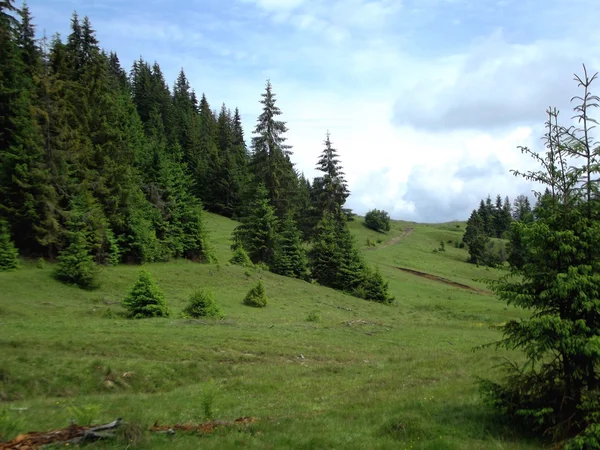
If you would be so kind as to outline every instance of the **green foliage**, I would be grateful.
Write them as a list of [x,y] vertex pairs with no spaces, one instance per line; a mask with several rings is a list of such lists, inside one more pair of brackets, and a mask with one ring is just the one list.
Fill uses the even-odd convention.
[[514,221],[521,222],[529,222],[533,221],[533,213],[530,202],[528,197],[524,195],[520,195],[515,199],[512,211],[512,216]]
[[44,269],[45,267],[45,262],[44,258],[41,257],[37,259],[36,266],[39,269]]
[[25,424],[24,419],[18,413],[11,411],[7,408],[2,408],[0,411],[0,442],[4,442],[9,441],[15,438],[18,433],[22,431]]
[[307,317],[306,321],[307,320],[309,322],[321,322],[322,320],[322,316],[320,312],[318,311],[311,311]]
[[17,269],[19,265],[18,251],[11,240],[8,224],[4,221],[0,221],[0,271],[5,271]]
[[350,194],[347,185],[337,151],[332,145],[329,132],[328,130],[324,143],[325,147],[317,163],[317,169],[324,174],[315,179],[312,188],[312,194],[317,212],[320,217],[326,210],[333,214],[337,211],[343,211],[347,218],[351,215],[350,211],[343,208],[347,198]]
[[385,304],[390,304],[396,299],[389,295],[389,283],[384,280],[378,268],[377,267],[374,271],[366,267],[363,270],[363,279],[359,286],[356,288],[355,293],[356,296],[367,300]]
[[53,273],[54,278],[64,283],[76,285],[83,289],[91,290],[99,288],[99,269],[92,256],[83,231],[74,231],[69,238],[70,243],[67,248],[60,252],[57,259],[58,263]]
[[467,222],[466,230],[461,241],[468,247],[469,255],[468,262],[475,264],[484,264],[486,260],[488,246],[490,241],[485,229],[485,223],[478,211],[474,210]]
[[266,197],[275,210],[277,217],[281,218],[295,209],[293,202],[298,190],[298,178],[290,159],[292,154],[291,146],[285,143],[287,128],[285,122],[277,119],[281,115],[281,111],[276,104],[276,96],[273,92],[271,84],[268,80],[260,102],[263,106],[262,112],[258,118],[252,139],[252,153],[250,163],[250,169],[257,183],[262,183],[267,193]]
[[101,411],[101,406],[97,404],[87,404],[80,407],[73,405],[69,406],[68,410],[70,418],[74,420],[77,425],[82,426],[90,426],[95,419],[97,418]]
[[220,386],[217,385],[213,379],[210,380],[202,385],[201,400],[202,409],[203,409],[204,420],[214,420],[214,406],[215,400],[219,395],[221,390]]
[[233,246],[242,245],[253,263],[257,263],[261,262],[268,265],[272,264],[275,256],[275,249],[279,224],[274,208],[270,203],[268,197],[268,193],[264,185],[258,184],[255,197],[250,207],[249,216],[243,220],[243,223],[235,229],[233,236]]
[[301,238],[301,234],[292,216],[288,215],[283,222],[282,227],[276,239],[275,254],[271,270],[275,273],[285,276],[304,279],[307,275],[307,264],[306,255]]
[[167,317],[169,314],[163,292],[154,281],[149,271],[141,268],[137,281],[123,301],[123,305],[128,311],[128,317],[133,318],[162,317]]
[[374,209],[368,212],[365,216],[365,224],[367,227],[380,232],[386,232],[391,229],[391,225],[390,218],[387,212],[382,210]]
[[228,262],[234,265],[238,265],[244,267],[252,267],[253,264],[249,257],[247,253],[242,246],[236,246],[233,252],[233,255]]
[[589,78],[586,73],[583,78],[575,77],[586,92],[575,110],[582,129],[559,126],[557,110],[548,110],[545,156],[525,148],[521,148],[542,166],[542,170],[526,173],[514,172],[549,187],[544,194],[537,193],[539,201],[534,212],[537,221],[519,221],[513,228],[510,273],[489,285],[505,303],[525,309],[530,313],[521,320],[510,320],[500,327],[503,337],[496,345],[504,348],[521,350],[527,360],[522,364],[509,361],[506,365],[507,377],[503,383],[482,381],[481,386],[487,400],[503,414],[531,431],[551,436],[557,441],[573,438],[565,448],[597,448],[600,400],[600,326],[600,307],[598,299],[600,287],[600,204],[595,196],[597,172],[591,129],[590,107],[595,106],[599,99],[589,93],[589,86],[595,77]]
[[217,304],[213,290],[207,289],[205,290],[198,290],[194,292],[188,300],[188,304],[183,311],[184,317],[198,318],[202,317],[215,318],[223,318],[224,316]]
[[268,298],[266,294],[265,288],[262,280],[259,280],[257,284],[248,292],[243,301],[243,304],[250,306],[257,307],[263,307],[267,306],[268,302]]

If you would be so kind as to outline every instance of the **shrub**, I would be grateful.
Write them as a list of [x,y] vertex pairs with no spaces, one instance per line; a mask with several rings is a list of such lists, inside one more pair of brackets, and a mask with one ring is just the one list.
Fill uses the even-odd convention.
[[7,271],[16,269],[19,267],[18,252],[10,238],[10,233],[8,228],[8,224],[4,221],[0,221],[0,271]]
[[216,303],[216,299],[212,290],[206,289],[208,290],[199,290],[194,292],[189,299],[188,306],[184,309],[183,313],[185,317],[198,318],[202,317],[219,318],[225,317]]
[[395,299],[389,295],[389,282],[385,281],[378,268],[377,267],[374,271],[369,268],[364,268],[363,280],[360,286],[355,291],[355,296],[368,300],[386,304],[391,304]]
[[322,318],[321,314],[317,311],[314,311],[310,312],[306,320],[310,322],[321,322]]
[[388,232],[391,228],[390,218],[387,212],[382,210],[373,209],[365,215],[365,224],[367,227],[380,232]]
[[245,305],[256,307],[264,307],[267,305],[268,301],[265,290],[264,285],[262,280],[259,280],[257,284],[249,291],[243,301]]
[[146,270],[142,269],[136,282],[123,302],[123,306],[128,310],[128,317],[133,318],[160,317],[167,317],[169,314],[164,297],[163,293],[153,279],[150,273]]
[[64,283],[76,285],[83,289],[91,290],[99,287],[99,280],[98,282],[99,271],[98,267],[94,261],[88,244],[82,232],[74,232],[71,236],[71,242],[67,248],[59,253],[57,266],[53,274],[56,279]]

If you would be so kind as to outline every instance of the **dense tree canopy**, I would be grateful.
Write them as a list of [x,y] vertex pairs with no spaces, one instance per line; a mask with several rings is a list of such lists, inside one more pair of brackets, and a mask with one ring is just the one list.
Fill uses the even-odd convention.
[[[96,284],[97,264],[139,263],[184,258],[204,262],[215,261],[204,222],[204,209],[242,221],[234,235],[234,246],[243,257],[242,248],[254,263],[262,263],[281,275],[309,279],[305,242],[318,234],[320,242],[326,241],[319,220],[331,216],[341,265],[333,267],[336,288],[381,299],[387,298],[387,287],[378,271],[368,271],[360,259],[344,221],[351,215],[344,205],[349,193],[337,150],[333,148],[328,131],[317,167],[322,175],[311,181],[295,171],[290,144],[286,144],[287,127],[281,116],[272,84],[268,80],[260,99],[262,110],[257,119],[249,150],[246,145],[240,110],[221,104],[218,112],[212,109],[205,93],[197,94],[183,68],[170,89],[159,64],[137,59],[128,71],[124,70],[117,54],[101,49],[90,19],[73,12],[68,35],[37,39],[33,17],[26,5],[18,11],[11,0],[0,1],[0,216],[6,261],[19,255],[44,257],[60,261],[56,274],[59,279],[87,288]],[[317,270],[313,277],[323,280]]]

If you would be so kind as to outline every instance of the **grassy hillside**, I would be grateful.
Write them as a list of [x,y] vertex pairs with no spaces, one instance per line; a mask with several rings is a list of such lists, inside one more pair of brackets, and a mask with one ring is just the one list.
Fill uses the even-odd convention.
[[[540,448],[536,442],[527,442],[500,425],[480,403],[473,376],[490,376],[502,353],[472,350],[476,346],[498,339],[498,334],[487,326],[521,314],[488,294],[405,272],[397,268],[413,269],[482,290],[486,287],[476,278],[498,276],[497,272],[465,264],[466,252],[446,242],[446,251],[433,253],[440,241],[461,240],[464,224],[424,225],[397,222],[386,236],[366,229],[360,219],[350,224],[368,261],[379,266],[389,282],[397,304],[385,306],[347,296],[332,290],[268,273],[227,266],[230,234],[236,223],[218,216],[206,214],[220,265],[200,265],[184,261],[148,266],[165,294],[173,315],[170,319],[127,320],[121,317],[119,303],[136,278],[139,267],[104,268],[101,289],[90,293],[53,281],[50,264],[41,269],[30,263],[15,273],[0,273],[0,406],[0,434],[65,427],[72,417],[84,418],[72,409],[89,410],[95,424],[121,417],[128,423],[127,434],[138,448],[326,448],[517,449]],[[212,405],[215,418],[231,420],[245,415],[260,419],[241,429],[219,429],[209,435],[159,435],[140,432],[156,421],[167,424],[204,421],[206,399],[217,389]],[[211,287],[227,317],[221,321],[197,321],[178,318],[192,290]],[[240,302],[259,277],[264,280],[270,303],[265,309],[249,308]],[[117,441],[89,445],[104,448],[125,448],[124,436]],[[367,238],[380,244],[367,248]],[[307,321],[309,315],[321,321]]]

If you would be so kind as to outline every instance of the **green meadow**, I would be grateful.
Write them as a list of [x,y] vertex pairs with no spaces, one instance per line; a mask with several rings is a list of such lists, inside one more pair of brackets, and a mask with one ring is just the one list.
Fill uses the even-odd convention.
[[[365,301],[311,283],[229,265],[229,238],[236,222],[207,213],[207,223],[220,263],[208,266],[185,261],[146,265],[164,293],[172,313],[169,319],[126,320],[120,303],[137,278],[139,266],[103,267],[100,290],[88,291],[64,285],[51,278],[52,265],[25,261],[19,271],[0,273],[0,411],[0,429],[10,438],[21,432],[50,430],[67,426],[72,418],[80,422],[104,423],[122,417],[125,424],[117,439],[87,445],[91,448],[161,448],[184,449],[212,448],[377,449],[538,449],[543,443],[529,440],[501,422],[479,398],[476,376],[500,377],[497,365],[507,352],[476,348],[501,337],[491,326],[523,314],[489,294],[482,279],[501,276],[501,271],[466,264],[467,252],[454,245],[461,240],[465,223],[427,225],[394,221],[391,232],[382,235],[366,228],[360,218],[349,224],[367,261],[382,271],[396,300],[391,306]],[[222,320],[188,320],[179,316],[194,289],[211,288],[226,317]],[[169,425],[241,418],[256,418],[250,425],[218,428],[209,434],[178,432],[173,436],[148,432],[153,423]],[[242,304],[243,297],[259,278],[264,281],[269,301],[267,308],[252,308]],[[422,272],[432,277],[427,278],[399,268]],[[445,251],[436,251],[444,241]]]

